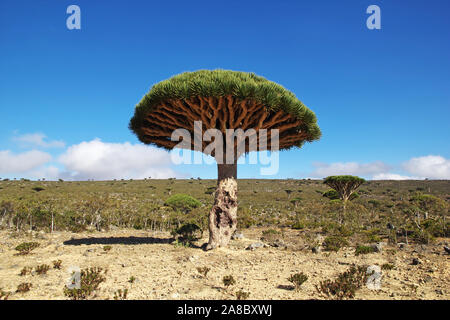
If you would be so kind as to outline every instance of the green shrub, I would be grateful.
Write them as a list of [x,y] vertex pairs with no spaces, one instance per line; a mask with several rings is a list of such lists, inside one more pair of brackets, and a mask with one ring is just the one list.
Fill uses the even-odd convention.
[[[329,190],[323,193],[323,197],[325,197],[331,200],[336,200],[340,199],[340,195],[339,194],[336,190],[332,189],[329,189]],[[350,201],[358,198],[359,196],[360,195],[356,192],[354,192],[350,195],[349,199]]]
[[27,292],[31,289],[32,285],[31,283],[22,283],[20,284],[19,284],[16,290],[17,293],[23,293]]
[[303,273],[298,273],[291,275],[287,280],[294,284],[296,290],[298,291],[303,283],[308,280],[308,276]]
[[364,231],[363,230],[363,234],[365,238],[365,242],[370,243],[375,243],[383,241],[379,235],[380,231],[380,228],[372,228],[372,229]]
[[281,234],[281,232],[277,230],[273,229],[270,229],[262,231],[262,233],[264,236],[277,235]]
[[242,229],[251,227],[252,226],[256,224],[256,218],[248,208],[246,208],[238,207],[238,212],[237,217],[238,223],[238,228]]
[[35,269],[36,273],[40,275],[46,274],[50,267],[46,264],[41,264],[43,265],[38,265]]
[[301,221],[296,221],[291,227],[291,228],[296,230],[300,230],[305,228],[305,224]]
[[296,206],[295,207],[299,206],[298,205],[302,200],[302,198],[300,197],[296,197],[291,200],[289,201]]
[[434,239],[433,235],[426,230],[420,230],[416,228],[417,229],[414,229],[411,235],[411,239],[412,239],[417,243],[424,244],[428,244],[433,241],[434,241]]
[[411,203],[418,207],[421,211],[435,214],[439,214],[447,208],[448,208],[448,204],[443,200],[435,196],[426,194],[416,193],[410,200]]
[[450,235],[450,221],[446,222],[445,223],[445,219],[440,220],[436,219],[426,219],[422,221],[421,220],[420,226],[424,229],[433,237],[449,237]]
[[390,270],[394,269],[395,266],[394,265],[389,263],[386,263],[382,265],[381,268],[383,270]]
[[342,225],[338,227],[338,231],[340,236],[345,237],[353,236],[354,232],[351,227],[344,225]]
[[56,269],[61,269],[62,260],[57,259],[59,260],[55,260],[51,263],[53,263],[53,268]]
[[175,210],[179,210],[184,212],[188,212],[195,208],[201,206],[201,202],[194,198],[194,197],[184,194],[175,194],[168,198],[165,203],[166,205],[171,207]]
[[331,200],[341,199],[340,198],[339,194],[336,190],[332,189],[329,189],[329,190],[323,193],[323,197],[325,197]]
[[328,236],[324,241],[324,245],[325,251],[333,251],[337,252],[338,250],[344,246],[348,245],[348,241],[343,237],[339,236]]
[[234,285],[236,282],[232,275],[227,275],[229,276],[224,276],[222,280],[223,284],[227,287]]
[[340,226],[337,222],[328,221],[324,221],[320,224],[322,228],[322,232],[326,234],[337,234]]
[[208,273],[210,270],[210,268],[208,267],[197,267],[197,271],[205,278],[206,278]]
[[20,276],[24,276],[32,273],[32,268],[30,267],[24,267],[19,274]]
[[377,208],[381,206],[381,202],[377,200],[371,199],[372,200],[368,200],[368,203],[372,205],[375,208]]
[[106,280],[105,276],[106,272],[102,268],[96,267],[88,268],[82,270],[80,276],[80,288],[74,288],[70,289],[64,286],[64,295],[68,297],[73,300],[83,300],[89,298],[98,288],[100,284]]
[[321,281],[319,285],[316,288],[318,292],[324,294],[329,297],[337,299],[352,298],[355,296],[355,292],[363,286],[367,280],[366,267],[362,266],[357,267],[355,266],[351,266],[350,269],[345,272],[338,275],[337,279],[333,281],[329,280]]
[[369,246],[362,245],[358,245],[356,248],[355,255],[357,256],[361,254],[366,254],[375,252],[375,249],[373,247]]
[[38,247],[39,247],[39,243],[35,242],[26,242],[19,244],[15,249],[15,250],[19,251],[18,255],[24,255],[28,254],[33,250]]
[[114,300],[126,300],[127,298],[128,293],[128,289],[123,289],[125,290],[118,289],[114,294]]
[[248,299],[248,298],[250,295],[250,293],[242,290],[240,290],[236,292],[236,296],[237,300],[244,300]]

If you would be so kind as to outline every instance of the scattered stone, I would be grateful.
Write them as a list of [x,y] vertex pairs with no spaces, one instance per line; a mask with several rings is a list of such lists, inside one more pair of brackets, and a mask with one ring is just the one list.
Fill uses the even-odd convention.
[[260,242],[255,242],[257,243],[253,243],[246,248],[246,250],[252,250],[252,251],[258,248],[266,247],[266,245]]
[[316,254],[317,254],[321,253],[322,249],[321,250],[321,246],[316,246],[312,248],[312,252]]
[[404,243],[398,243],[398,247],[401,249],[404,249],[406,246],[406,244]]
[[367,279],[366,285],[369,290],[380,290],[381,288],[381,282],[382,272],[380,266],[376,265],[370,265],[366,270],[366,274],[370,276]]
[[381,251],[382,253],[383,248],[385,245],[385,243],[381,242],[374,244],[371,245],[372,249],[373,247],[374,252],[380,253]]
[[88,256],[90,252],[91,253],[95,252],[95,249],[87,249],[83,254],[83,256]]
[[422,261],[418,258],[413,258],[412,263],[412,265],[417,265],[422,264]]
[[391,230],[395,229],[395,226],[393,224],[389,223],[386,225],[387,228]]
[[436,289],[435,292],[440,295],[443,295],[443,291],[440,289]]
[[198,260],[198,256],[194,255],[192,256],[191,256],[188,258],[190,262],[196,262],[194,261]]
[[317,234],[315,238],[315,241],[319,243],[322,243],[324,241],[325,237],[323,235],[319,234]]
[[269,244],[273,247],[282,248],[286,248],[287,246],[282,240],[278,239]]
[[233,235],[232,234],[232,238],[233,240],[242,239],[244,238],[244,234],[243,233],[239,231],[235,231]]
[[446,253],[449,254],[450,254],[450,247],[446,246],[443,247]]

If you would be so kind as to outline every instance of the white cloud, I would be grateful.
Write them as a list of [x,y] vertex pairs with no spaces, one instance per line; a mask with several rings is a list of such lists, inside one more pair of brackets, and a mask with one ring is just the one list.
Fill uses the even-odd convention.
[[82,143],[69,147],[64,154],[59,157],[58,161],[65,166],[65,171],[60,176],[65,179],[85,180],[88,179],[105,180],[110,179],[140,179],[149,177],[156,178],[162,178],[175,177],[180,176],[170,168],[171,162],[170,156],[168,152],[164,150],[139,144],[132,145],[128,142],[122,143],[108,143],[102,142],[99,138],[91,141]]
[[15,154],[8,150],[3,150],[5,151],[0,151],[0,174],[11,174],[24,173],[39,167],[50,161],[52,157],[50,154],[37,150],[33,150],[21,153]]
[[450,179],[450,160],[441,156],[429,155],[427,156],[413,158],[403,164],[402,166],[408,173],[419,176],[424,178],[435,179]]
[[315,169],[309,176],[321,178],[332,175],[340,175],[345,174],[365,176],[377,180],[408,180],[413,179],[417,180],[426,178],[433,179],[450,179],[450,160],[441,156],[429,155],[410,159],[397,168],[403,172],[399,173],[391,172],[391,167],[383,162],[379,161],[370,163],[363,164],[355,162],[350,162],[342,163],[340,162],[327,164],[319,162],[313,163]]
[[380,161],[370,163],[362,164],[355,162],[349,162],[341,163],[343,162],[334,163],[326,164],[328,163],[317,162],[313,163],[314,168],[315,167],[314,171],[309,176],[315,177],[319,177],[321,178],[332,175],[362,175],[364,176],[378,174],[388,172],[391,167]]
[[419,180],[422,178],[416,177],[406,176],[398,174],[392,173],[379,173],[381,174],[377,174],[372,177],[373,180]]
[[17,142],[23,147],[30,147],[55,148],[61,148],[65,147],[65,143],[62,141],[55,140],[51,141],[46,141],[47,136],[45,134],[39,133],[34,133],[32,134],[26,134],[19,136],[13,138],[13,140]]
[[57,180],[61,177],[62,173],[61,173],[60,169],[52,165],[48,165],[50,166],[43,166],[31,171],[28,175],[34,179],[40,179],[44,178],[47,180]]

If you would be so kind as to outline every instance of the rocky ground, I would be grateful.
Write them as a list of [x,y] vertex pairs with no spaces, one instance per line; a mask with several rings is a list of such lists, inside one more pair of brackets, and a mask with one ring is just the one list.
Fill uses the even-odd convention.
[[[199,248],[190,248],[174,245],[169,233],[132,230],[119,230],[103,232],[70,233],[66,232],[22,234],[18,235],[8,231],[0,231],[0,289],[9,294],[9,299],[67,299],[63,290],[70,276],[69,267],[99,267],[107,269],[106,279],[91,298],[98,299],[112,299],[119,289],[128,289],[128,299],[236,299],[236,291],[242,290],[250,293],[249,299],[328,299],[317,291],[316,286],[321,280],[335,279],[338,273],[346,271],[350,265],[375,265],[392,264],[395,269],[382,271],[381,289],[371,291],[366,286],[357,291],[355,299],[433,299],[448,300],[450,296],[449,256],[443,249],[444,242],[441,238],[429,245],[384,245],[381,252],[355,256],[355,248],[344,248],[337,252],[313,252],[303,239],[302,230],[284,230],[282,238],[261,240],[262,228],[244,230],[243,238],[232,240],[229,247],[206,252]],[[309,277],[299,291],[292,290],[287,277],[301,271]],[[17,255],[16,246],[25,241],[36,241],[41,245],[26,255]],[[221,279],[227,275],[232,275],[237,283],[226,289]],[[46,274],[38,275],[34,267],[47,263],[50,267]],[[32,283],[31,289],[24,293],[15,292],[20,283]],[[196,267],[210,267],[207,277],[201,276]],[[24,266],[33,268],[31,274],[19,275]],[[53,269],[54,260],[62,260],[61,269]],[[206,237],[196,243],[200,245],[207,240]],[[245,250],[253,243],[255,250]],[[104,246],[112,246],[108,252]],[[254,243],[265,244],[260,247]]]

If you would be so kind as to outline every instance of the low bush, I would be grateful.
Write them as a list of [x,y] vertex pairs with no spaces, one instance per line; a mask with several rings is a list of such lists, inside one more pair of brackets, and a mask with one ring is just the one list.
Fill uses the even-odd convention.
[[353,265],[350,269],[345,272],[338,275],[337,279],[333,281],[329,280],[321,281],[319,285],[316,288],[318,292],[324,294],[328,297],[331,297],[335,299],[354,298],[356,291],[362,287],[367,280],[366,267],[364,266],[359,266],[357,267]]
[[236,282],[232,275],[227,275],[229,276],[224,276],[222,280],[223,284],[228,288],[230,286],[234,285]]
[[128,293],[128,289],[123,289],[125,290],[118,289],[114,294],[114,300],[126,300],[127,298]]
[[343,237],[339,236],[329,236],[325,238],[324,243],[324,247],[325,251],[334,251],[336,252],[343,247],[348,245],[348,241]]
[[46,264],[44,264],[36,266],[35,270],[38,275],[41,275],[46,274],[50,267],[50,266]]
[[201,202],[196,199],[193,197],[186,194],[175,194],[168,198],[165,203],[167,206],[171,207],[175,210],[179,210],[183,212],[188,212],[195,208],[201,206]]
[[17,293],[24,293],[30,291],[30,290],[32,286],[32,284],[30,283],[23,283],[19,284],[16,290]]
[[308,276],[303,273],[298,273],[291,275],[288,279],[294,286],[297,291],[299,290],[301,286],[308,278]]
[[356,248],[355,255],[357,256],[362,254],[366,254],[375,252],[375,249],[373,247],[369,246],[362,245],[358,245]]
[[82,270],[80,274],[80,288],[72,288],[64,287],[64,295],[73,300],[84,300],[92,296],[99,287],[100,284],[106,280],[105,276],[106,272],[102,268],[96,267],[88,268]]
[[237,300],[244,300],[248,299],[248,298],[250,295],[250,293],[242,290],[240,290],[236,292],[236,296]]
[[39,247],[39,243],[35,242],[26,242],[19,244],[15,249],[15,250],[19,251],[18,255],[24,255],[28,254],[33,250],[38,247]]
[[53,268],[55,269],[59,269],[61,268],[62,260],[56,260],[52,262],[53,264]]
[[197,271],[205,278],[206,278],[208,273],[210,270],[210,268],[208,267],[197,267]]

